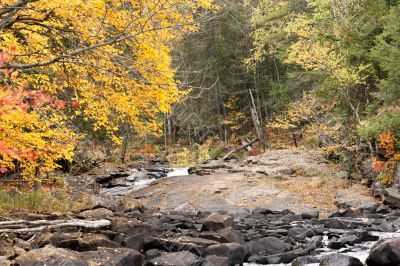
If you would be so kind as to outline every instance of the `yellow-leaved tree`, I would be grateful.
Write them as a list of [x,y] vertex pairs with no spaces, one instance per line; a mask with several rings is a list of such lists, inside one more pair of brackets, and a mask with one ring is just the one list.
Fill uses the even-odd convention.
[[[13,112],[6,115],[0,113],[0,122],[8,126],[13,116],[15,125],[7,129],[8,133],[1,136],[0,143],[7,141],[7,146],[20,152],[24,150],[39,151],[41,146],[49,145],[51,139],[57,139],[57,143],[66,145],[62,156],[68,159],[72,150],[69,143],[76,139],[76,133],[83,133],[81,125],[90,126],[93,131],[102,130],[118,144],[121,140],[121,132],[125,127],[139,134],[158,131],[157,115],[161,112],[167,112],[173,103],[179,100],[182,95],[174,78],[175,71],[172,66],[171,48],[181,36],[197,29],[196,15],[199,11],[206,12],[214,7],[210,0],[173,0],[169,1],[149,0],[123,0],[119,1],[97,0],[73,0],[69,1],[57,0],[5,0],[0,3],[0,50],[12,54],[12,60],[4,60],[0,67],[3,86],[9,87],[9,94],[14,94],[16,89],[10,88],[23,88],[28,92],[41,92],[52,99],[36,107],[23,110],[24,116],[19,114],[13,103],[8,103]],[[46,171],[55,168],[54,161],[60,157],[49,155],[49,161],[38,155],[36,159],[27,160],[38,169],[38,161],[44,161],[39,164]],[[22,134],[44,132],[27,143],[21,143],[9,137],[19,127]],[[0,151],[0,161],[2,168],[13,168],[18,157],[7,160],[7,154]],[[10,73],[15,73],[10,81]],[[58,148],[50,146],[52,151]]]

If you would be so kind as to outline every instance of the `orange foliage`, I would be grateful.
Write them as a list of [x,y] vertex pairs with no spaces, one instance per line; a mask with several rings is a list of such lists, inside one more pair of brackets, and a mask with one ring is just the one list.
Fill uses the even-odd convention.
[[153,146],[146,144],[145,144],[143,148],[139,150],[138,149],[138,153],[143,154],[154,154],[155,152],[155,150]]

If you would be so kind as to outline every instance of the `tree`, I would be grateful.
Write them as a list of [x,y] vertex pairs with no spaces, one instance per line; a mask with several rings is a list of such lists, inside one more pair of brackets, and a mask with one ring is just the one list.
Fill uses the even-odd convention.
[[[65,109],[63,113],[56,116],[63,128],[79,133],[87,133],[86,130],[103,132],[117,143],[121,143],[121,133],[125,132],[126,124],[138,134],[155,133],[159,132],[160,124],[157,118],[158,113],[168,111],[173,103],[180,99],[184,93],[179,91],[174,77],[175,71],[171,65],[171,46],[185,33],[198,29],[194,14],[200,9],[206,12],[213,7],[211,1],[203,0],[183,1],[179,0],[167,1],[127,1],[85,0],[66,1],[22,0],[5,0],[0,7],[0,48],[3,52],[13,47],[14,60],[5,61],[1,66],[3,80],[8,73],[18,71],[13,80],[16,88],[21,88],[27,81],[32,91],[41,91],[56,99],[61,106],[62,102],[71,103],[80,103],[73,109]],[[37,107],[37,119],[48,124],[47,105]],[[39,124],[32,128],[28,128],[21,120],[21,130],[35,133],[43,126]]]

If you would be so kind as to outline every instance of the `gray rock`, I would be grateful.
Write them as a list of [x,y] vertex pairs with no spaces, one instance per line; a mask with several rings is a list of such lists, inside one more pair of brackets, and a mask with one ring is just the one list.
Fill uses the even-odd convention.
[[323,247],[323,237],[321,236],[313,236],[307,244],[305,250],[308,252],[315,250],[315,249]]
[[384,191],[384,200],[391,205],[395,207],[400,208],[400,193],[396,187],[389,187],[391,188],[386,188]]
[[372,266],[381,266],[400,265],[400,238],[395,238],[393,239],[388,239],[379,241],[371,248],[370,253],[366,261],[367,265]]
[[277,254],[284,253],[290,250],[291,246],[285,243],[281,240],[275,237],[267,237],[263,238],[246,243],[246,245],[248,249],[250,255],[258,255],[258,254],[263,252],[267,255],[272,255]]
[[198,266],[202,265],[203,261],[202,259],[192,253],[191,253],[187,251],[182,251],[180,252],[168,253],[161,256],[153,259],[149,261],[147,265],[154,266]]
[[87,210],[82,212],[78,214],[78,217],[83,218],[95,218],[97,219],[109,217],[114,215],[114,213],[110,210],[106,208],[95,208],[97,209]]
[[179,239],[166,239],[151,237],[147,237],[144,241],[144,248],[145,250],[154,249],[164,250],[169,252],[173,252],[186,251],[193,253],[201,257],[204,253],[204,248],[203,246],[191,243],[180,242]]
[[318,258],[310,256],[302,256],[304,257],[300,257],[294,260],[291,265],[294,266],[303,266],[305,265],[318,263],[320,262]]
[[319,218],[319,214],[320,214],[318,210],[312,210],[308,211],[301,213],[301,217],[304,219],[317,219]]
[[205,254],[208,255],[214,255],[218,256],[227,257],[230,265],[243,264],[245,255],[245,247],[242,245],[235,243],[227,243],[223,244],[220,244],[211,246],[207,248],[206,247]]
[[375,213],[377,209],[379,206],[379,204],[374,201],[370,201],[368,202],[367,202],[361,205],[359,208],[362,212],[369,213]]
[[231,227],[233,226],[233,220],[231,216],[219,214],[220,213],[214,213],[212,214],[206,218],[202,226],[202,231],[216,231],[220,230],[224,228]]
[[250,262],[252,262],[260,264],[286,264],[291,262],[299,256],[297,255],[292,252],[287,252],[285,253],[272,255],[266,256],[258,256],[260,255],[251,256],[249,259]]
[[323,257],[320,263],[320,266],[363,266],[363,263],[358,259],[347,255],[336,253],[335,254],[331,254],[327,256]]
[[288,230],[288,236],[296,240],[303,240],[307,237],[312,237],[314,234],[313,230],[311,229],[306,228],[302,227],[295,227]]
[[349,172],[345,171],[341,171],[336,174],[339,179],[348,179],[350,176]]
[[202,265],[203,266],[229,266],[229,261],[227,257],[224,257],[212,255],[211,256],[207,256],[204,261]]
[[243,245],[245,243],[242,237],[236,230],[231,227],[227,227],[229,228],[225,228],[218,231],[218,233],[221,237],[222,242],[225,243],[237,243]]

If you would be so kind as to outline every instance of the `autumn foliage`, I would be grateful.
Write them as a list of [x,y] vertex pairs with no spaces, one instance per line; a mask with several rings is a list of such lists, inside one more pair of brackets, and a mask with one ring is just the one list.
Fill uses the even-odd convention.
[[2,173],[17,170],[23,170],[24,176],[31,180],[40,178],[40,173],[50,172],[57,167],[56,161],[61,159],[71,160],[77,140],[89,132],[100,132],[117,144],[121,144],[121,139],[128,129],[130,134],[139,134],[159,133],[160,129],[158,114],[170,110],[171,104],[182,98],[174,77],[175,71],[172,66],[171,47],[183,34],[197,30],[197,25],[194,14],[201,8],[205,10],[212,9],[212,3],[207,0],[184,1],[180,0],[162,1],[147,0],[143,1],[132,0],[114,1],[101,0],[47,1],[43,0],[27,1],[6,0],[0,2],[0,82],[3,87],[0,93],[0,168]]

